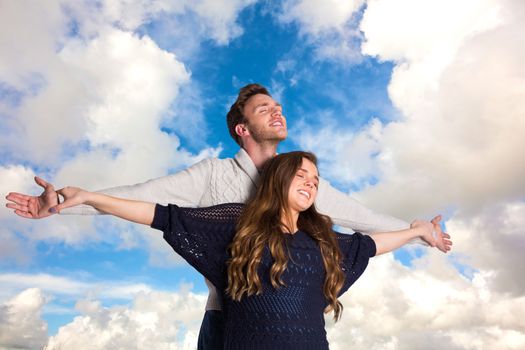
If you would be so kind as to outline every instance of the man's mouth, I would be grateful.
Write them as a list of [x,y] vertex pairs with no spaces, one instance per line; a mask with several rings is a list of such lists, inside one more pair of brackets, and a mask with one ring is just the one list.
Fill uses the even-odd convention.
[[277,121],[273,121],[270,125],[271,126],[282,126],[280,127],[284,126],[284,124],[282,120],[275,120]]

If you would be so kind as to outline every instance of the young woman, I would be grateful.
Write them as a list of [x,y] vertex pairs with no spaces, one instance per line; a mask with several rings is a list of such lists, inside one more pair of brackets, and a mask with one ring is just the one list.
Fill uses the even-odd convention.
[[[222,291],[225,314],[224,349],[328,349],[323,312],[333,312],[335,320],[339,318],[343,308],[338,299],[363,273],[370,257],[391,251],[420,236],[433,247],[432,224],[414,220],[410,229],[387,233],[376,233],[370,236],[360,234],[346,235],[334,232],[329,218],[317,212],[313,203],[317,194],[318,176],[315,155],[305,152],[291,152],[276,156],[268,162],[262,174],[255,196],[246,204],[224,204],[206,208],[182,208],[175,205],[162,206],[149,203],[119,199],[70,187],[57,191],[73,204],[87,204],[107,213],[138,223],[149,225],[164,232],[164,237],[173,249]],[[54,210],[62,209],[59,204]]]

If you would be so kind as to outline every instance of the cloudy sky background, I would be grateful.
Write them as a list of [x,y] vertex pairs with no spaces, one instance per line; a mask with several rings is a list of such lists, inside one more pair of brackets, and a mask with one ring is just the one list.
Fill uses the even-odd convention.
[[[77,185],[95,189],[140,182],[180,170],[203,158],[233,156],[238,149],[225,128],[225,114],[241,86],[254,81],[266,85],[283,105],[291,136],[279,147],[281,152],[300,148],[315,151],[321,160],[320,173],[338,187],[374,209],[408,220],[442,213],[455,244],[452,255],[411,247],[373,260],[364,276],[341,299],[346,307],[341,321],[334,325],[328,320],[329,341],[334,349],[525,349],[525,282],[523,278],[525,241],[525,29],[525,2],[518,0],[357,0],[353,1],[301,0],[292,1],[220,0],[178,1],[158,0],[42,1],[0,0],[0,192],[41,193],[32,176],[40,175],[58,186]],[[57,216],[37,221],[23,220],[4,208],[0,210],[0,348],[97,349],[131,348],[194,349],[206,299],[206,288],[201,278],[167,247],[157,232],[105,217]]]

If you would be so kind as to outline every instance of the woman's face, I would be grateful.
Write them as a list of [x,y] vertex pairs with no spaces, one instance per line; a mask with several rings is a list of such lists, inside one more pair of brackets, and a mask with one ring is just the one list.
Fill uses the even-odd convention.
[[317,193],[319,178],[317,168],[310,160],[303,158],[302,163],[300,167],[295,174],[290,185],[288,196],[288,206],[292,213],[297,212],[301,212],[309,208],[314,203]]

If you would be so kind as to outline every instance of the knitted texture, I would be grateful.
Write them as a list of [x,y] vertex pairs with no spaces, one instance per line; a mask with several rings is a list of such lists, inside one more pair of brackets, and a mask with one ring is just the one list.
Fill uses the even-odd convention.
[[[321,253],[316,242],[306,233],[299,231],[294,234],[285,236],[289,254],[288,266],[282,276],[285,286],[275,289],[270,284],[269,271],[273,261],[268,248],[265,249],[258,272],[262,282],[262,293],[248,297],[244,296],[239,303],[223,295],[225,316],[224,349],[328,349],[323,312],[327,304],[322,290],[325,276]],[[166,241],[187,261],[214,284],[219,290],[224,291],[227,285],[226,264],[228,257],[227,248],[234,236],[236,222],[243,208],[243,204],[225,204],[206,208],[180,208],[174,205],[165,206],[157,205],[152,227],[162,230]],[[344,258],[342,265],[346,278],[341,294],[349,288],[365,270],[370,256],[375,256],[375,245],[372,239],[359,233],[351,235],[344,235],[336,233],[339,245]]]

